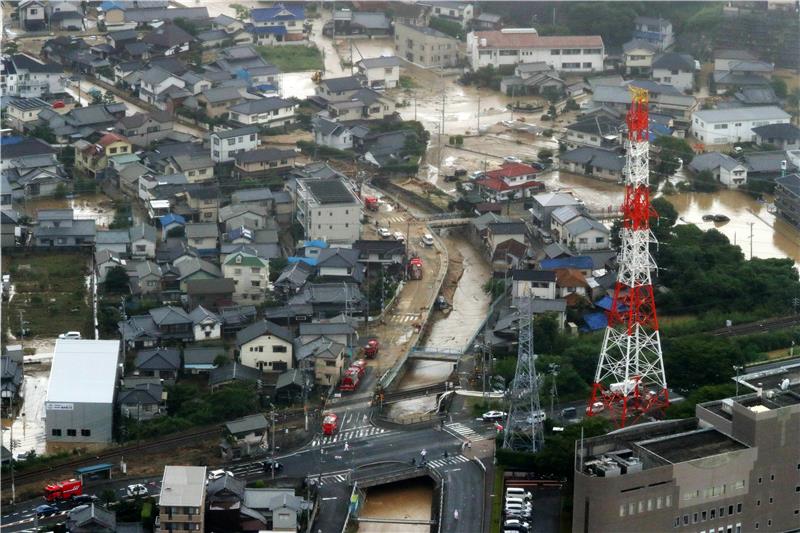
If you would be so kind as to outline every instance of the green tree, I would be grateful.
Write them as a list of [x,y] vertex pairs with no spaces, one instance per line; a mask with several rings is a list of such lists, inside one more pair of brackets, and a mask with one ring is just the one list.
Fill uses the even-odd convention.
[[18,53],[18,45],[16,41],[10,41],[6,43],[5,42],[3,53],[12,55]]
[[67,188],[65,184],[63,183],[59,183],[56,187],[54,194],[55,199],[62,199],[66,197],[67,192]]
[[105,278],[104,287],[107,292],[114,293],[123,293],[129,291],[129,277],[124,267],[119,266],[110,268],[108,271]]
[[234,9],[236,14],[236,18],[242,21],[244,21],[248,19],[250,15],[250,10],[246,7],[237,3],[233,3],[230,7]]
[[438,17],[431,17],[429,24],[430,28],[434,29],[458,39],[463,40],[465,39],[465,32],[461,25],[461,24]]
[[548,148],[543,148],[538,151],[537,156],[540,161],[548,161],[552,160],[554,154],[552,150]]
[[104,98],[102,93],[98,90],[93,90],[89,93],[91,97],[91,105],[96,105],[103,104],[104,102]]
[[691,146],[686,140],[668,136],[661,136],[651,144],[656,148],[651,151],[651,158],[653,158],[655,163],[655,172],[658,177],[670,177],[676,172],[680,165],[682,160],[684,164],[688,164],[694,156]]
[[31,130],[31,136],[38,138],[50,144],[56,143],[56,137],[52,129],[48,125],[44,124],[40,124]]
[[112,104],[116,102],[116,98],[114,94],[114,93],[109,90],[107,90],[103,95],[103,103],[108,104]]
[[693,183],[694,190],[698,192],[713,192],[719,189],[719,184],[710,170],[704,170],[696,174]]
[[179,27],[185,31],[192,36],[196,36],[199,31],[196,23],[188,19],[181,17],[179,17],[174,20],[175,25]]
[[776,76],[771,79],[771,86],[773,90],[778,98],[783,99],[787,97],[788,93],[788,88],[786,83],[784,79]]
[[104,489],[99,498],[107,504],[110,504],[117,501],[117,496],[116,492],[112,489]]

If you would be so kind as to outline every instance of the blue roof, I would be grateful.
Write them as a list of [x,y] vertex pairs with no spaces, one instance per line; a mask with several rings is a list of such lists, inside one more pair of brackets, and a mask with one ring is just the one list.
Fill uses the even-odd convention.
[[271,84],[261,84],[253,87],[257,90],[268,92],[266,91],[277,91],[278,89],[277,85]]
[[[606,311],[611,311],[613,303],[613,300],[610,296],[606,295],[594,303],[595,306],[602,309]],[[618,310],[622,312],[628,309],[626,305],[618,304]]]
[[176,214],[170,213],[161,217],[160,217],[159,221],[162,227],[164,227],[172,223],[178,223],[184,225],[186,224],[186,220],[183,216]]
[[122,9],[120,10],[125,10],[125,7],[122,2],[105,1],[100,4],[100,9],[105,12],[113,8]]
[[9,136],[5,137],[0,137],[0,145],[12,145],[17,144],[23,141],[24,137],[20,136]]
[[279,25],[281,26],[276,26],[260,27],[254,26],[248,29],[248,32],[254,35],[266,35],[271,34],[282,35],[286,35],[287,31],[285,26]]
[[606,314],[603,312],[597,312],[595,313],[591,313],[584,315],[583,319],[589,331],[595,331],[603,329],[607,327],[608,323]]
[[[304,19],[304,8],[301,6],[285,6],[282,4],[276,4],[272,7],[266,8],[251,9],[250,15],[253,22],[263,22],[270,21],[291,20]],[[284,11],[288,12],[288,14],[279,14]]]
[[657,138],[663,136],[672,136],[672,130],[668,127],[664,125],[656,123],[651,123],[649,126],[649,131],[651,139]]
[[305,240],[307,241],[303,241],[303,247],[312,247],[324,249],[328,248],[328,245],[325,241],[321,240]]
[[295,263],[302,262],[307,264],[313,267],[317,265],[317,260],[313,258],[301,257],[289,257],[287,260],[289,264]]
[[571,257],[547,259],[542,260],[540,264],[540,270],[551,270],[565,268],[572,268],[590,270],[593,268],[593,262],[590,256],[577,256],[575,257]]
[[107,463],[101,463],[103,464],[98,464],[85,467],[77,468],[74,473],[81,474],[88,474],[110,470],[114,465]]

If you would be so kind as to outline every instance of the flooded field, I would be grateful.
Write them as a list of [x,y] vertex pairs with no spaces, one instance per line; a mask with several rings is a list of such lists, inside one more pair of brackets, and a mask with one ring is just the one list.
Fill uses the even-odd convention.
[[90,195],[81,195],[75,198],[70,199],[66,198],[62,199],[48,198],[30,200],[22,204],[22,211],[34,218],[38,209],[58,209],[69,208],[73,209],[75,218],[83,220],[94,219],[98,228],[103,227],[107,227],[113,220],[115,212],[112,199],[103,194],[92,194]]
[[[409,520],[427,520],[431,518],[433,492],[431,480],[417,479],[368,489],[364,506],[360,513],[360,517],[381,518],[389,518]],[[431,527],[427,525],[372,523],[360,523],[358,529],[359,533],[427,533]]]

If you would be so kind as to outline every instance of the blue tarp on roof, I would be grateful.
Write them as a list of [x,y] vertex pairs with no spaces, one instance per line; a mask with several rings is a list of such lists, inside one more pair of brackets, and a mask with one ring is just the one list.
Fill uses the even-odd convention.
[[273,92],[278,90],[277,86],[273,84],[263,84],[255,86],[254,85],[254,89],[265,92]]
[[612,307],[613,299],[607,295],[602,298],[593,304],[597,307],[603,309],[606,311],[610,311]]
[[117,8],[125,11],[125,5],[121,2],[105,1],[100,4],[100,9],[105,12],[109,11],[110,9]]
[[159,221],[162,227],[164,227],[172,223],[178,223],[184,225],[186,224],[185,218],[180,215],[171,213],[160,217]]
[[572,268],[586,270],[591,270],[593,267],[593,262],[591,258],[587,256],[575,256],[577,257],[555,258],[542,260],[540,264],[540,270],[550,270],[566,268]]
[[307,241],[303,241],[303,247],[311,247],[324,249],[328,248],[328,244],[325,241],[321,240],[305,240]]
[[317,265],[317,259],[304,257],[289,257],[287,260],[289,264],[301,262],[305,263],[313,267]]
[[14,145],[20,143],[26,138],[22,136],[8,136],[6,137],[0,137],[0,146],[5,145]]
[[650,138],[653,139],[663,136],[672,136],[672,130],[668,127],[664,125],[650,122],[649,128]]
[[583,319],[586,325],[587,331],[597,331],[606,328],[608,324],[606,314],[603,312],[597,312],[595,313],[591,313],[584,315]]

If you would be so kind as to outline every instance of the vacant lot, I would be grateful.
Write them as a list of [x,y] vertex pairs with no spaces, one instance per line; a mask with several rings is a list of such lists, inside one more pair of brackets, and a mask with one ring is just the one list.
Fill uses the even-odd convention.
[[324,67],[321,52],[317,47],[298,46],[258,46],[257,50],[264,58],[284,72],[292,72],[316,70],[323,70]]
[[2,258],[2,273],[11,275],[14,290],[11,302],[3,302],[2,322],[3,332],[18,336],[20,330],[19,311],[23,311],[23,317],[32,336],[41,337],[53,337],[66,331],[81,331],[85,336],[92,332],[91,310],[87,302],[86,277],[88,273],[89,256],[83,253],[58,251],[17,254],[4,254]]

